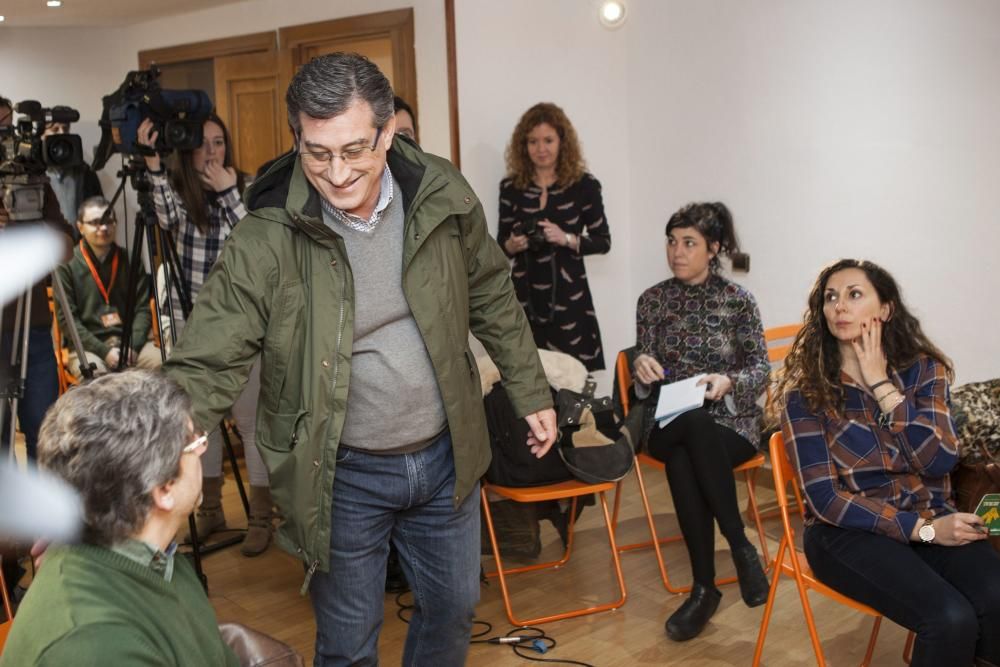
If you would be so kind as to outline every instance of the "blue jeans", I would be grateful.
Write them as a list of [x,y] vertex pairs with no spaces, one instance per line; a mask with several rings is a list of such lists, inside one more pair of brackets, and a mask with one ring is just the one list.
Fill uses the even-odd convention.
[[384,589],[390,537],[399,552],[401,563],[415,599],[402,660],[404,666],[458,667],[465,664],[475,606],[479,597],[479,497],[478,484],[457,509],[453,505],[455,477],[451,438],[447,431],[430,446],[412,454],[374,455],[344,447],[338,449],[331,518],[330,573],[315,573],[309,588],[316,618],[317,634],[314,666],[377,666],[378,637],[384,614]]
[[[20,427],[25,436],[27,456],[32,461],[36,459],[38,434],[43,419],[48,409],[58,398],[58,377],[50,327],[29,328],[29,341],[26,378],[24,393],[18,404],[18,416]],[[3,333],[1,346],[3,371],[16,374],[16,370],[9,368],[11,333]],[[9,445],[7,438],[9,431],[10,419],[6,403],[1,409],[5,410],[3,432],[0,436],[0,451],[6,450]]]
[[911,667],[936,667],[942,665],[970,666],[976,657],[1000,665],[1000,557],[986,541],[953,547],[917,543],[905,544],[882,535],[817,523],[806,528],[803,539],[805,555],[817,578],[835,590],[868,605],[899,625],[916,632]]

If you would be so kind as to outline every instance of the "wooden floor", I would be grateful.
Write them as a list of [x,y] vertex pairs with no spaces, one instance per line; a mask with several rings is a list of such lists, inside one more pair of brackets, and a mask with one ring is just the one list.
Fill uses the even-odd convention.
[[[702,635],[686,643],[671,642],[664,633],[663,622],[685,599],[668,593],[662,586],[651,549],[623,554],[622,559],[628,593],[627,603],[618,610],[547,624],[542,629],[559,643],[543,658],[572,660],[603,667],[642,665],[750,665],[764,607],[749,609],[742,603],[736,585],[724,586],[721,607]],[[309,600],[299,595],[304,570],[298,561],[273,546],[264,555],[251,559],[241,557],[237,546],[211,554],[204,561],[211,600],[221,620],[239,621],[292,644],[310,664],[313,656],[314,624]],[[573,559],[561,570],[516,575],[510,579],[516,612],[525,615],[538,615],[611,599],[615,592],[606,534],[599,506],[586,509],[579,521]],[[815,664],[793,581],[782,579],[764,655],[764,664],[775,667]],[[824,598],[813,596],[812,602],[827,659],[831,665],[860,665],[872,620]],[[387,595],[380,644],[381,664],[399,665],[407,626],[397,618],[395,596]],[[648,538],[633,475],[624,488],[620,543],[636,542]],[[476,619],[492,624],[491,636],[502,635],[512,629],[505,615],[498,584],[495,579],[483,586]],[[900,665],[906,631],[885,620],[873,665]],[[530,664],[502,645],[473,644],[467,665],[496,667]],[[663,510],[658,529],[675,533],[676,525],[666,483],[659,473],[645,474],[652,502]],[[666,546],[665,554],[672,580],[689,581],[689,568],[682,542]],[[556,555],[562,546],[548,522],[543,522],[543,557]],[[242,517],[234,485],[230,481],[223,492],[228,517]],[[719,575],[732,574],[733,568],[723,540],[719,539],[716,552]],[[766,524],[773,556],[780,524],[775,518]],[[773,493],[763,487],[757,492],[763,503],[773,498]],[[745,484],[736,483],[742,501],[745,495]],[[490,571],[493,559],[484,556],[484,566]]]

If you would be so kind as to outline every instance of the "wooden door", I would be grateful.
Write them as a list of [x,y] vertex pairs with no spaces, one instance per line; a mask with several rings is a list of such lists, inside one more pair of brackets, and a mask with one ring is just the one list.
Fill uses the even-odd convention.
[[388,78],[395,93],[404,99],[418,112],[414,41],[413,9],[406,8],[284,28],[280,28],[278,40],[281,48],[286,54],[282,69],[283,82],[286,86],[297,69],[315,57],[335,52],[357,52],[371,59]]
[[291,143],[284,100],[284,88],[280,82],[277,51],[215,57],[214,62],[215,93],[217,113],[227,125],[233,143],[234,159],[238,169],[250,175],[255,174],[261,165],[282,153]]

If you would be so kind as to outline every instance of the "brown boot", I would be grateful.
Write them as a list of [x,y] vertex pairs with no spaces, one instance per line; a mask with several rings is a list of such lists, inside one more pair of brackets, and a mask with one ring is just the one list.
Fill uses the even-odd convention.
[[198,509],[196,517],[196,528],[199,540],[203,540],[216,531],[227,529],[221,501],[221,493],[223,482],[223,477],[218,477],[203,477],[202,492],[202,502]]
[[251,557],[256,556],[264,552],[270,544],[272,532],[272,502],[269,486],[250,486],[250,509],[248,521],[248,529],[240,551],[244,556]]

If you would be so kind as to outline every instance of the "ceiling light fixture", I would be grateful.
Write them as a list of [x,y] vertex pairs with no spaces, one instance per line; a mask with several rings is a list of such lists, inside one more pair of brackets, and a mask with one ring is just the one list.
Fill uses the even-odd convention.
[[57,8],[62,6],[62,1],[60,0],[47,0],[47,6],[51,8]]
[[626,10],[625,3],[621,0],[606,0],[600,5],[599,16],[600,21],[606,28],[613,29],[619,28],[624,22],[626,17]]

